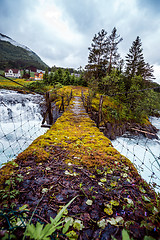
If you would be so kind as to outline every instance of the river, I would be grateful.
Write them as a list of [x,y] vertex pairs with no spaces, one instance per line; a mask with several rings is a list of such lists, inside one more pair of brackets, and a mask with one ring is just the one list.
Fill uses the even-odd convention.
[[37,94],[36,95],[30,94],[22,94],[14,91],[1,89],[0,92],[0,167],[2,163],[3,163],[13,159],[21,152],[29,146],[32,142],[35,139],[46,132],[47,129],[41,128],[42,116],[41,107],[40,109],[40,104],[43,100],[42,96]]
[[151,116],[150,121],[158,130],[159,128],[158,134],[157,132],[158,139],[149,139],[143,136],[144,135],[134,136],[128,133],[124,134],[122,137],[118,137],[117,139],[112,141],[113,146],[123,155],[130,159],[133,163],[137,169],[139,173],[147,182],[152,184],[156,184],[155,190],[160,193],[160,118],[152,117]]

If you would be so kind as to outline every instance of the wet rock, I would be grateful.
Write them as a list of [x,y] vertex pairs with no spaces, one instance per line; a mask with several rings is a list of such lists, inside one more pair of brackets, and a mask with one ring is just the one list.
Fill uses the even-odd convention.
[[73,206],[74,207],[70,210],[74,213],[79,213],[80,211],[80,209],[78,205],[77,205]]
[[82,211],[86,211],[88,207],[88,206],[85,201],[84,201],[80,207],[80,208]]
[[90,214],[92,219],[96,221],[100,220],[99,219],[99,212],[100,211],[96,210],[93,209]]
[[46,178],[41,177],[41,178],[36,179],[35,182],[37,185],[42,185],[47,183],[51,181],[50,180]]
[[22,187],[25,189],[29,187],[32,181],[27,179],[28,180],[24,180],[22,183]]
[[31,191],[26,195],[26,199],[29,200],[35,201],[37,198],[38,197],[34,197],[33,192]]
[[60,194],[56,196],[57,201],[61,202],[61,200],[62,202],[64,198],[63,197],[63,196]]
[[[132,133],[137,135],[142,134],[146,137],[152,139],[158,139],[158,137],[156,134],[158,130],[156,127],[151,124],[147,125],[141,125],[136,123],[124,122],[123,123],[119,122],[115,123],[107,122],[106,121],[105,126],[102,127],[104,135],[111,140],[113,140],[117,138],[115,137],[121,136],[126,132],[128,131]],[[97,113],[93,112],[95,113],[92,113],[91,118],[93,120],[96,122],[97,118]],[[137,129],[137,131],[135,130],[132,129]],[[140,131],[141,129],[142,131],[142,132]]]
[[82,234],[82,239],[85,240],[92,239],[93,230],[89,229],[85,230],[84,230]]
[[47,216],[50,220],[50,216],[51,217],[54,219],[56,216],[57,215],[56,212],[51,211],[53,210],[48,210],[47,212]]
[[82,221],[86,222],[90,221],[91,217],[90,219],[90,214],[88,213],[83,213],[85,214],[81,214],[81,216],[80,216],[82,220]]
[[99,229],[95,231],[93,235],[93,240],[99,240],[101,229]]
[[137,223],[133,224],[135,225],[131,224],[129,228],[129,229],[131,233],[132,233],[134,238],[137,239],[143,239],[143,237],[142,237],[144,233],[144,231],[142,227],[141,229]]
[[101,236],[100,240],[110,240],[112,235],[115,235],[113,234],[117,231],[117,227],[113,226],[109,224],[108,224],[103,231]]

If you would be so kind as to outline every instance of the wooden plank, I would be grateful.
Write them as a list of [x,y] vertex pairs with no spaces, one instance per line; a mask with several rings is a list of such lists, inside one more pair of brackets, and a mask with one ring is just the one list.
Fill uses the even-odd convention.
[[49,128],[53,125],[46,124],[42,124],[41,127],[45,128]]

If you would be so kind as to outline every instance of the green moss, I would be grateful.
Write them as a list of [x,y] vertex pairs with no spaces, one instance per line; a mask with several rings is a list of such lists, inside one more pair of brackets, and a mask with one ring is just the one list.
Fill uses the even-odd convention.
[[6,162],[5,166],[3,166],[0,170],[0,189],[3,189],[3,184],[6,180],[10,178],[10,177],[13,173],[15,169],[15,162],[13,161],[11,161],[7,163]]
[[[66,151],[67,151],[67,158],[65,159],[66,163],[70,162],[71,163],[85,166],[87,168],[95,168],[95,166],[104,167],[111,169],[113,168],[120,172],[125,172],[125,167],[128,166],[130,170],[130,175],[136,178],[140,177],[138,173],[131,161],[126,158],[119,153],[112,145],[111,141],[103,135],[96,126],[94,122],[89,118],[87,113],[81,109],[81,110],[77,115],[74,111],[74,96],[68,108],[63,114],[49,130],[42,136],[38,138],[23,152],[19,154],[16,160],[18,162],[22,161],[26,162],[31,160],[37,162],[43,162],[47,160],[53,154],[51,146],[58,146]],[[69,88],[65,87],[65,88],[59,90],[59,94],[62,93],[69,92],[73,89],[73,93],[80,96],[80,88]],[[110,100],[107,97],[105,104],[109,104]],[[98,95],[96,95],[96,99],[95,101],[99,102]],[[115,106],[115,103],[110,103],[110,106]],[[87,88],[83,90],[87,92]],[[78,105],[81,106],[82,102]]]
[[33,144],[27,148],[24,152],[20,153],[17,157],[16,162],[22,161],[25,162],[29,160],[32,160],[36,162],[40,162],[47,161],[47,160],[49,157],[49,153],[44,150],[43,148],[38,146],[35,143]]

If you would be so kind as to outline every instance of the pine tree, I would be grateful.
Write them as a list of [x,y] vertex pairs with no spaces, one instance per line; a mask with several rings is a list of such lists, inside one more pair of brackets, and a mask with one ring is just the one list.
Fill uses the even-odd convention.
[[145,62],[143,54],[143,50],[141,40],[139,36],[137,36],[136,40],[133,42],[131,47],[129,50],[129,52],[126,57],[126,68],[125,72],[128,79],[128,81],[132,81],[130,80],[135,76],[140,76],[144,79],[142,80],[149,80],[154,78],[153,73],[153,67],[146,63]]
[[107,32],[103,29],[96,35],[96,33],[92,41],[91,47],[87,48],[90,50],[88,60],[88,65],[86,66],[87,72],[86,77],[91,79],[92,78],[96,79],[100,83],[99,86],[101,85],[101,79],[108,73],[110,73],[113,68],[118,68],[120,65],[120,56],[118,52],[118,45],[123,39],[117,33],[117,29],[114,27],[112,31],[111,35],[107,36]]
[[55,82],[54,79],[54,75],[52,71],[51,72],[49,76],[49,82],[48,80],[49,84],[50,84],[54,86]]
[[66,69],[64,73],[63,82],[64,85],[70,85],[70,80],[71,78],[70,73],[68,69]]
[[145,70],[143,74],[142,75],[143,79],[146,80],[151,80],[155,79],[154,74],[153,76],[154,69],[153,71],[153,66],[148,63],[145,63]]
[[63,72],[61,68],[60,67],[57,71],[58,77],[57,81],[62,84],[63,82]]
[[76,78],[74,74],[72,76],[71,74],[70,83],[71,85],[75,85],[74,84],[76,80]]
[[91,76],[98,80],[99,80],[105,75],[107,62],[108,62],[107,57],[106,57],[108,53],[108,40],[107,33],[103,28],[100,32],[99,31],[97,36],[96,33],[91,43],[91,47],[88,48],[90,52],[89,51],[88,64],[86,67],[87,71],[89,71]]
[[110,73],[112,69],[113,68],[117,68],[120,63],[119,64],[120,58],[120,54],[118,52],[118,44],[124,39],[120,37],[121,36],[117,34],[117,29],[114,27],[111,34],[108,39],[109,40],[108,44],[109,50],[109,62],[107,72]]

